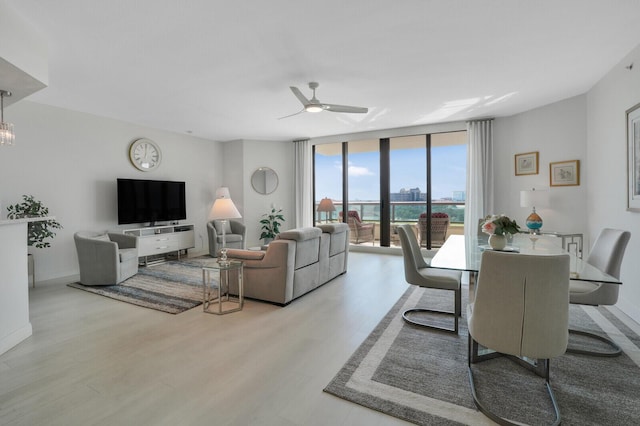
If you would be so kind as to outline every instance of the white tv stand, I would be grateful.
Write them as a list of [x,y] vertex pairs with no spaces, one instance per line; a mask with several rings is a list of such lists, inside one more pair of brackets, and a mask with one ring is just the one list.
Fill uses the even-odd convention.
[[[188,249],[195,247],[195,240],[194,225],[190,224],[178,224],[174,225],[151,226],[139,228],[126,229],[122,231],[124,234],[131,235],[138,237],[138,254],[140,259],[144,258],[145,265],[164,261],[166,254],[173,253],[177,253],[179,259],[182,250],[186,253]],[[153,258],[151,261],[149,257]]]

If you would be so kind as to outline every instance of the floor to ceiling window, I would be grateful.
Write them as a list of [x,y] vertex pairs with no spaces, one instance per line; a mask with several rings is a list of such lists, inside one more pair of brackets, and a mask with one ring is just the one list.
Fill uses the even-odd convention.
[[[332,143],[314,146],[314,223],[320,223],[337,220],[341,217],[343,194],[343,143]],[[330,203],[325,201],[318,212],[318,209],[323,199],[328,199]]]
[[390,245],[399,245],[399,241],[396,226],[400,224],[411,223],[418,223],[419,215],[426,212],[427,202],[427,173],[428,169],[427,162],[427,139],[425,134],[424,135],[410,136],[391,138],[389,144],[389,181],[390,229],[389,227]]
[[358,141],[350,141],[347,146],[347,179],[348,221],[350,225],[352,242],[356,244],[367,244],[374,245],[379,238],[380,232],[380,153],[378,140],[362,140]]
[[[423,247],[430,248],[439,246],[449,234],[463,234],[466,175],[466,132],[460,131],[378,139],[352,141],[318,145],[314,145],[314,186],[316,223],[331,220],[343,221],[342,209],[348,209],[346,222],[351,226],[351,244],[364,245],[399,246],[396,228],[399,224],[410,224]],[[325,212],[327,202],[321,207],[322,198],[329,198],[336,211]],[[448,225],[443,234],[437,228],[442,216],[446,216]]]

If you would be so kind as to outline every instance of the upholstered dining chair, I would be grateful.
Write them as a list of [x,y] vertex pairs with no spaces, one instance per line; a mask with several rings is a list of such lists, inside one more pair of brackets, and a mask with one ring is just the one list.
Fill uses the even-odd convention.
[[[375,237],[375,223],[363,223],[357,211],[355,210],[349,210],[347,213],[347,221],[350,231],[350,242],[356,244],[371,241],[374,245]],[[340,212],[340,217],[342,220],[342,212]]]
[[[536,256],[487,250],[482,253],[481,266],[475,292],[475,302],[467,306],[467,317],[469,336],[468,367],[472,396],[478,409],[495,422],[504,425],[515,424],[497,414],[480,401],[476,391],[473,375],[472,364],[502,355],[507,356],[526,368],[543,377],[555,411],[557,425],[560,421],[560,413],[549,380],[549,359],[564,354],[568,341],[569,279],[569,254]],[[496,352],[479,355],[479,345]],[[533,364],[525,361],[524,357],[538,360]]]
[[[461,272],[432,268],[430,268],[421,254],[420,247],[411,225],[405,224],[397,227],[403,252],[404,264],[405,280],[410,284],[428,288],[445,290],[454,292],[454,308],[452,312],[425,308],[415,308],[407,310],[403,312],[403,319],[407,322],[416,325],[435,329],[458,333],[458,324],[461,313]],[[453,316],[454,320],[454,325],[453,329],[446,328],[416,320],[412,318],[413,314],[419,312],[428,312]]]
[[[587,258],[587,262],[607,274],[619,279],[621,265],[626,248],[631,236],[630,232],[616,229],[605,228],[599,234]],[[604,283],[572,280],[570,284],[570,303],[584,305],[613,305],[617,302],[620,285]],[[600,335],[580,330],[570,329],[570,333],[585,336],[599,340],[611,346],[614,350],[608,351],[599,351],[575,348],[570,346],[567,350],[568,352],[598,356],[615,356],[620,355],[622,351],[618,345],[610,339]]]

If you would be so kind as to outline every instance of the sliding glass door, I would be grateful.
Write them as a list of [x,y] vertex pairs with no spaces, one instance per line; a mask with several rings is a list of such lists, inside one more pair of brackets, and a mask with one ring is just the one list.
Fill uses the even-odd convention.
[[[348,222],[352,233],[352,245],[399,246],[396,227],[401,224],[410,224],[422,246],[429,249],[439,246],[447,236],[456,233],[463,233],[466,177],[466,131],[341,142],[314,146],[314,179],[315,219],[316,223],[332,220]],[[327,213],[324,198],[329,198],[335,209]],[[341,212],[345,209],[349,211],[345,218]]]

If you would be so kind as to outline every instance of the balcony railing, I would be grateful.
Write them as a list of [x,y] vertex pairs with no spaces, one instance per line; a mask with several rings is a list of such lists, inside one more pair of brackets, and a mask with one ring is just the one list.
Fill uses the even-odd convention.
[[[426,212],[426,206],[425,202],[409,202],[395,201],[391,203],[391,226],[393,231],[393,225],[418,223],[420,214]],[[464,234],[464,216],[465,202],[444,201],[439,200],[437,201],[432,201],[432,213],[439,212],[447,213],[450,218],[450,225],[448,229],[447,235],[458,234]],[[375,229],[375,240],[373,245],[380,245],[380,204],[376,201],[357,201],[355,202],[349,202],[348,209],[357,211],[360,217],[363,222],[374,223],[378,224]],[[328,220],[333,221],[340,220],[340,213],[342,210],[342,202],[338,200],[334,200],[335,211],[329,214],[322,212],[317,212],[317,203],[314,209],[316,217],[316,223],[322,223]],[[391,240],[390,242],[391,246],[399,246],[396,233],[392,232]]]
[[[413,201],[407,202],[395,201],[391,203],[391,223],[405,223],[418,222],[420,214],[426,212],[426,206],[425,202],[417,202]],[[439,201],[432,201],[432,213],[437,212],[447,213],[449,215],[451,224],[464,224],[464,214],[465,202],[460,202],[437,200]],[[378,201],[353,201],[349,202],[348,209],[357,211],[361,219],[365,222],[380,222],[380,205]],[[317,222],[323,221],[327,218],[330,220],[336,220],[340,218],[340,213],[342,210],[342,201],[333,200],[336,211],[328,215],[323,212],[317,212],[317,203],[314,209]]]

